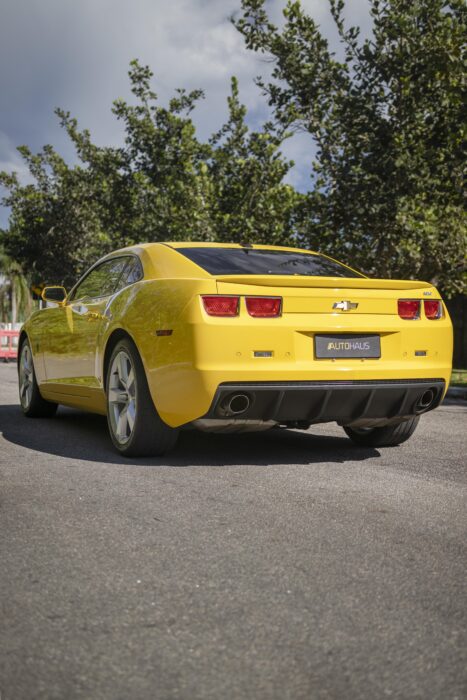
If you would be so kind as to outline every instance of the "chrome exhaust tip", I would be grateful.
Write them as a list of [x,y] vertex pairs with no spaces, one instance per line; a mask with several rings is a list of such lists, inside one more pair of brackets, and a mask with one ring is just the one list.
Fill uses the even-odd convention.
[[436,395],[434,389],[427,389],[419,398],[416,405],[416,411],[422,411],[426,410],[433,404]]
[[240,415],[246,412],[250,406],[251,402],[249,396],[245,394],[233,394],[226,397],[222,404],[222,407],[227,415]]

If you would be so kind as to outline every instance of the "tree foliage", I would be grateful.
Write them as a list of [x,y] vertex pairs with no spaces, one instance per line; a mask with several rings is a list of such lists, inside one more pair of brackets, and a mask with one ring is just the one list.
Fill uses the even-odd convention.
[[32,310],[32,300],[27,281],[18,263],[7,256],[0,246],[0,323],[11,323],[15,324],[26,319]]
[[[203,92],[177,90],[167,106],[162,104],[153,89],[151,69],[133,61],[129,71],[133,100],[116,100],[112,112],[124,127],[125,139],[120,147],[99,147],[67,111],[56,112],[76,150],[77,162],[69,165],[49,144],[35,155],[25,145],[19,149],[32,175],[32,183],[23,185],[14,174],[0,173],[0,183],[8,191],[2,202],[11,208],[10,226],[1,237],[6,252],[22,267],[32,282],[72,283],[93,261],[110,250],[140,241],[181,240],[243,241],[301,245],[336,256],[373,276],[422,278],[434,282],[448,295],[465,289],[466,227],[463,190],[465,126],[464,108],[466,9],[464,0],[368,0],[374,28],[370,38],[361,38],[358,27],[346,26],[344,0],[328,0],[341,43],[340,53],[334,54],[320,28],[298,2],[290,0],[284,9],[284,24],[278,28],[269,19],[265,0],[242,0],[242,11],[235,21],[249,49],[265,55],[272,61],[272,78],[258,81],[269,101],[273,119],[256,132],[248,128],[245,107],[240,103],[237,81],[233,78],[227,121],[205,142],[198,137],[192,118]],[[285,183],[291,164],[281,153],[282,144],[296,128],[309,132],[316,143],[316,153],[310,157],[314,189],[304,196]]]
[[33,178],[32,184],[22,185],[15,174],[0,173],[0,181],[8,191],[3,203],[11,208],[10,226],[3,236],[6,251],[27,271],[33,282],[59,282],[69,285],[95,260],[110,250],[137,242],[172,240],[288,241],[292,238],[294,212],[300,195],[282,181],[292,165],[279,152],[286,133],[267,123],[260,132],[250,131],[246,125],[246,110],[239,101],[237,81],[233,78],[227,123],[206,142],[199,141],[191,116],[203,92],[178,90],[167,106],[162,106],[151,87],[152,71],[134,60],[129,73],[135,104],[118,99],[113,106],[113,114],[124,124],[125,140],[121,147],[101,147],[93,143],[89,131],[79,129],[77,121],[68,112],[58,109],[57,114],[76,150],[78,164],[70,165],[49,145],[34,155],[25,145],[19,149]]
[[330,9],[342,44],[342,58],[333,54],[318,25],[303,9],[299,2],[289,2],[284,11],[285,25],[280,29],[270,22],[264,0],[242,0],[243,14],[236,22],[249,48],[273,58],[272,80],[259,82],[283,127],[303,128],[313,136],[317,147],[314,191],[298,206],[301,214],[300,235],[304,242],[327,251],[344,251],[345,258],[370,273],[382,276],[417,277],[437,282],[447,293],[465,289],[466,234],[462,183],[464,158],[465,116],[463,47],[466,35],[466,8],[464,0],[369,0],[374,34],[363,41],[358,28],[344,24],[344,0],[330,0]]

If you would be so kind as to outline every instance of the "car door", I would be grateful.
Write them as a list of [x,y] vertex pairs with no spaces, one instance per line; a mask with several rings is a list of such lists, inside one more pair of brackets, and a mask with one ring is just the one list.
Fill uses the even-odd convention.
[[102,322],[106,322],[105,311],[111,297],[118,290],[120,280],[129,260],[129,256],[120,256],[106,261],[91,269],[75,288],[64,306],[51,310],[53,318],[51,318],[53,330],[44,354],[45,368],[48,383],[72,384],[87,387],[94,387],[98,385],[96,369],[96,359],[97,341]]

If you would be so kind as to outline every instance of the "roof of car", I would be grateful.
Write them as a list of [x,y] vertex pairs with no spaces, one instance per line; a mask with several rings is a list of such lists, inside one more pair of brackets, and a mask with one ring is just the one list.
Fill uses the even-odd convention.
[[166,242],[138,243],[112,252],[99,260],[97,264],[109,259],[123,255],[134,254],[139,256],[143,264],[146,279],[165,277],[211,278],[213,276],[205,269],[184,255],[179,255],[178,250],[189,248],[208,248],[217,249],[221,248],[246,250],[250,249],[263,250],[297,252],[312,255],[320,255],[320,253],[297,247],[259,244],[223,242],[180,241],[168,241]]

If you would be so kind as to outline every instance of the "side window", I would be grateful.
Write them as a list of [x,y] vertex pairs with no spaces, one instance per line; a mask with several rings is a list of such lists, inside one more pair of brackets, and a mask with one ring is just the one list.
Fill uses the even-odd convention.
[[112,294],[116,291],[118,282],[128,260],[128,258],[121,257],[112,260],[106,261],[90,272],[76,289],[73,295],[73,300],[88,298],[91,299],[108,296]]
[[141,263],[139,259],[133,256],[125,259],[127,260],[127,265],[124,270],[118,285],[118,290],[130,285],[142,279],[144,275]]

